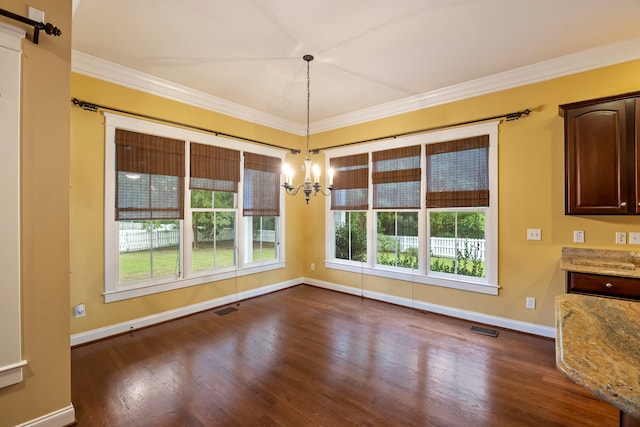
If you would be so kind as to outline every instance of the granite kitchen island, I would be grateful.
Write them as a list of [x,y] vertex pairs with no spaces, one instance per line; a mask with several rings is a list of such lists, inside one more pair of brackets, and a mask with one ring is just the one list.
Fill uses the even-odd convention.
[[621,410],[621,427],[640,426],[640,302],[604,297],[576,294],[564,294],[556,297],[556,357],[557,367],[572,380]]

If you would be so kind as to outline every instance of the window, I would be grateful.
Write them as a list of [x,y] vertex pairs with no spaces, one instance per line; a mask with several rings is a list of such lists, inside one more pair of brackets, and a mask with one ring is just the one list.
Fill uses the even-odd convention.
[[251,233],[247,234],[248,241],[245,247],[250,249],[246,251],[245,263],[249,263],[267,261],[277,259],[278,254],[277,250],[278,238],[277,217],[273,216],[255,216],[245,218],[246,224],[246,230],[251,230]]
[[191,272],[199,272],[224,269],[236,266],[236,200],[240,175],[240,151],[197,143],[190,143],[190,176],[191,240]]
[[366,261],[367,239],[367,212],[333,211],[334,218],[335,236],[334,245],[335,249],[334,256],[337,259],[364,262]]
[[115,133],[116,163],[116,189],[115,218],[119,225],[119,284],[160,279],[168,277],[178,277],[180,270],[180,220],[184,214],[183,206],[184,154],[185,142],[178,140],[123,130],[117,128]]
[[332,259],[362,262],[366,261],[367,241],[367,212],[362,211],[368,208],[369,157],[367,153],[349,156],[330,158],[330,165],[335,172],[331,197],[331,208],[333,212],[333,228],[335,238],[331,245],[334,249]]
[[421,149],[419,145],[374,152],[372,156],[372,164],[373,208],[376,212],[376,265],[418,269],[418,211],[420,207],[420,190],[421,178],[420,157]]
[[376,263],[379,265],[418,269],[418,252],[419,248],[418,233],[418,212],[395,212],[377,212],[376,247]]
[[346,147],[325,152],[330,164],[336,171],[331,202],[327,202],[327,267],[445,287],[497,295],[497,165],[498,121],[357,146]]
[[481,136],[427,145],[426,151],[427,184],[426,201],[429,217],[429,271],[455,276],[459,275],[482,278],[486,276],[484,244],[486,240],[485,229],[486,209],[489,205],[489,189],[488,158],[489,136]]
[[105,113],[106,122],[105,179],[105,301],[109,302],[284,267],[279,251],[281,234],[280,168],[283,152],[273,149],[234,141],[232,150],[228,140],[191,131]]
[[243,213],[245,217],[245,230],[252,230],[247,235],[245,258],[245,263],[260,262],[277,258],[278,230],[276,220],[280,213],[280,187],[281,159],[247,152],[245,156],[244,201]]

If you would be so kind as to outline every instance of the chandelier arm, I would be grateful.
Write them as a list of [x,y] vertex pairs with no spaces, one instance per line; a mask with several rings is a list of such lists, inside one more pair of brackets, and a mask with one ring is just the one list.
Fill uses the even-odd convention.
[[333,190],[333,186],[329,186],[324,189],[322,187],[319,183],[314,183],[313,186],[313,195],[315,196],[319,193],[325,196],[329,196]]
[[320,193],[325,196],[330,196],[332,192],[333,187],[327,187],[326,190],[327,190],[325,193],[324,189],[320,188],[317,189],[314,194],[315,195],[318,193]]
[[298,186],[294,187],[290,185],[287,183],[286,183],[281,186],[286,190],[287,195],[288,194],[294,196],[298,193],[300,189],[304,187],[304,184],[299,184]]

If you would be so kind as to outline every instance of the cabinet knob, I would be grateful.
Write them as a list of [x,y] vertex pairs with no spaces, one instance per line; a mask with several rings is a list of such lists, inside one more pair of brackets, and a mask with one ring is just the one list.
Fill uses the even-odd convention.
[[612,288],[613,286],[613,284],[609,282],[608,282],[603,285],[607,288]]
[[621,207],[625,207],[627,206],[627,202],[621,202],[620,205]]

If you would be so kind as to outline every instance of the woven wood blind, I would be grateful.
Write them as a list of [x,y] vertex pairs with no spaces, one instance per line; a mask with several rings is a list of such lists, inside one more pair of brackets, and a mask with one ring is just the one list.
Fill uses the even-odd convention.
[[417,146],[405,147],[381,151],[372,153],[373,168],[372,173],[373,195],[373,209],[420,209],[420,183],[421,179],[420,156],[421,146]]
[[184,141],[139,133],[120,129],[116,129],[115,139],[116,149],[116,201],[115,214],[116,220],[180,219],[184,217],[183,201],[185,168]]
[[191,143],[190,148],[190,181],[189,188],[194,189],[229,192],[237,192],[240,179],[240,151],[219,147],[195,143]]
[[244,152],[244,175],[243,192],[244,190],[243,213],[244,216],[279,216],[280,196],[280,183],[281,159],[247,152]]
[[489,206],[489,190],[488,161],[489,135],[468,138],[426,145],[426,154],[427,158],[426,167],[427,182],[426,203],[426,208],[461,207],[478,207]]
[[368,159],[368,153],[333,158],[330,159],[330,165],[335,171],[331,196],[331,210],[364,210],[368,209],[368,178],[369,174]]

